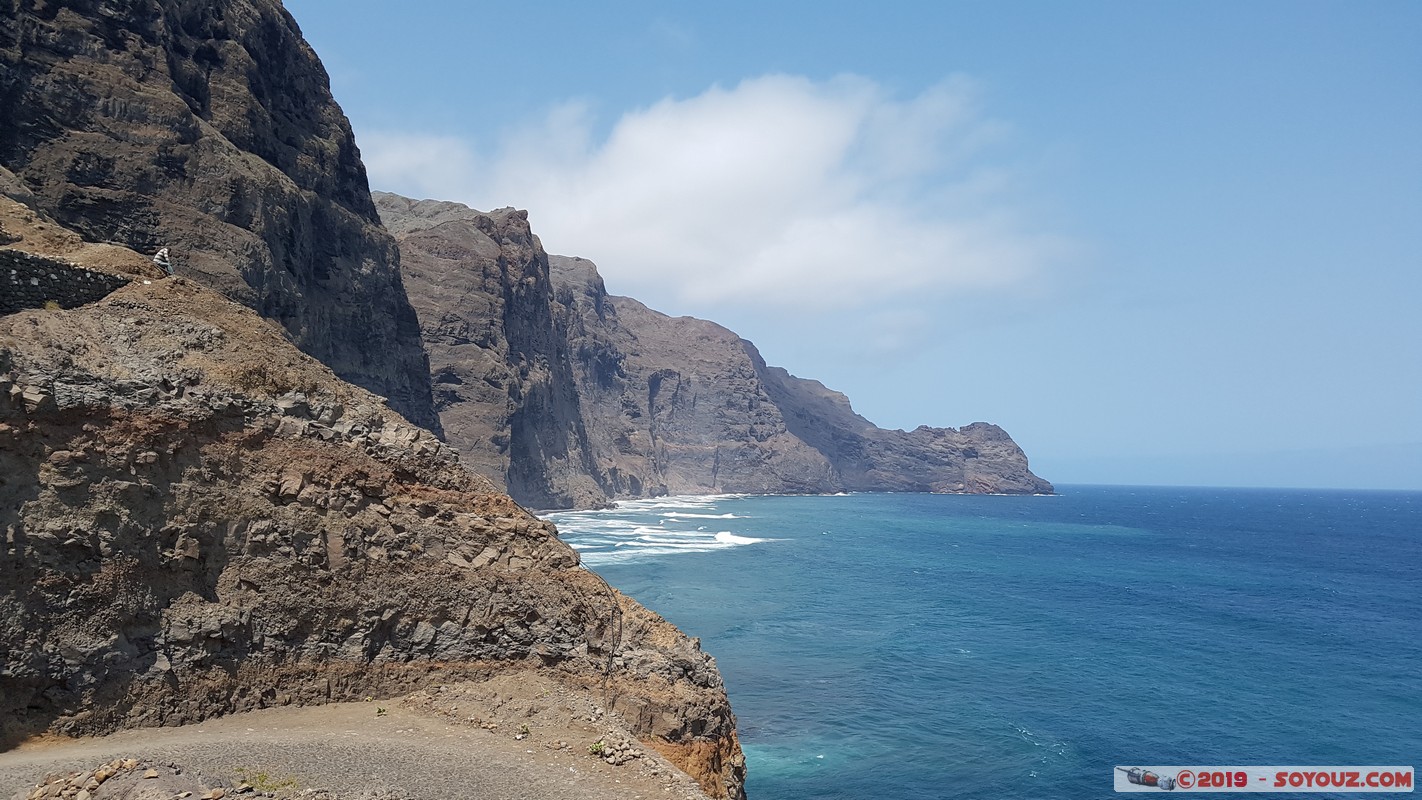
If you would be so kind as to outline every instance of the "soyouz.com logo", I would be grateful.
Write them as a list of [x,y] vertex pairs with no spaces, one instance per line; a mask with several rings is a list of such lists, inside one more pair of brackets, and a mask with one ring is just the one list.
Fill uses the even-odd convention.
[[1309,792],[1412,793],[1414,783],[1414,768],[1410,766],[1116,766],[1114,772],[1114,789],[1118,792]]

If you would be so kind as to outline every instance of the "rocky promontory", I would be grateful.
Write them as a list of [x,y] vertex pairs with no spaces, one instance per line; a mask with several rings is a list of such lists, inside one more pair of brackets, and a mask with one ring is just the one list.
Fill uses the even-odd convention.
[[[0,14],[0,246],[34,255],[8,257],[6,314],[0,317],[0,752],[27,741],[196,722],[236,712],[384,698],[458,697],[492,684],[548,688],[527,701],[530,718],[551,693],[616,722],[608,757],[646,750],[691,776],[711,797],[743,797],[744,766],[732,714],[714,661],[673,626],[607,586],[543,523],[461,461],[441,439],[417,317],[404,291],[395,241],[379,222],[349,123],[331,97],[325,71],[278,0],[66,0],[23,2]],[[536,396],[542,384],[516,365],[520,397]],[[176,278],[153,263],[159,248],[168,248]],[[532,475],[544,462],[520,460]]]
[[530,228],[526,213],[507,208],[482,215],[456,203],[412,200],[388,193],[375,193],[375,202],[384,222],[400,244],[405,285],[418,316],[429,359],[436,408],[448,441],[459,450],[466,464],[495,481],[521,502],[536,508],[588,507],[608,499],[589,445],[560,309],[553,304],[547,254]]
[[525,671],[596,694],[642,741],[699,780],[712,797],[740,797],[744,767],[729,706],[713,660],[673,627],[584,570],[550,524],[534,518],[484,479],[461,467],[450,448],[292,346],[281,329],[190,280],[134,282],[97,303],[72,310],[32,310],[0,317],[0,675],[0,750],[36,733],[95,734],[133,726],[172,725],[241,710],[406,694],[422,687]]
[[831,458],[791,431],[784,409],[772,397],[760,373],[764,364],[754,345],[719,324],[689,317],[669,318],[631,298],[608,295],[591,260],[555,256],[550,259],[558,303],[568,319],[567,328],[587,426],[611,493],[617,497],[719,493],[816,493],[841,491],[844,487]]
[[843,491],[913,491],[961,493],[1050,493],[1053,487],[1030,472],[1025,454],[1000,427],[981,422],[954,429],[882,430],[854,412],[846,396],[767,364],[753,344],[712,321],[663,315],[630,298],[610,295],[592,261],[547,254],[522,210],[481,212],[450,202],[422,201],[377,192],[375,205],[400,244],[407,285],[430,357],[436,407],[449,442],[470,462],[521,501],[543,508],[597,505],[609,499],[705,493],[823,493]]
[[[43,223],[64,228],[91,244],[111,246],[93,265],[115,268],[116,262],[169,247],[179,274],[198,280],[283,325],[299,348],[328,365],[342,378],[377,393],[415,424],[438,431],[416,317],[401,286],[398,251],[377,218],[349,122],[331,96],[326,71],[279,0],[53,0],[12,0],[0,21],[0,192]],[[0,218],[0,242],[52,255],[54,248],[32,229],[27,237]]]

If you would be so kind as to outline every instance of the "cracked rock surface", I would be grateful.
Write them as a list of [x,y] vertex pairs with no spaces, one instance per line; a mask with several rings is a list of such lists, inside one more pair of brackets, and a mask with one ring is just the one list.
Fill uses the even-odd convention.
[[504,209],[482,213],[454,203],[375,194],[382,219],[400,243],[407,287],[428,349],[436,407],[448,440],[475,469],[501,483],[515,498],[539,508],[596,507],[612,499],[707,493],[793,494],[850,491],[905,491],[959,493],[1050,493],[1051,485],[1030,472],[1026,455],[1001,428],[983,422],[956,428],[881,429],[856,413],[845,395],[767,364],[753,344],[712,321],[664,315],[631,298],[610,295],[591,260],[546,254],[523,211]]
[[125,272],[153,271],[150,259],[159,248],[170,247],[177,270],[280,323],[301,350],[320,359],[345,379],[392,400],[392,406],[416,424],[437,430],[417,321],[400,281],[398,248],[375,214],[364,169],[349,122],[331,95],[326,71],[279,0],[29,0],[8,3],[0,25],[0,240],[41,254],[59,254]]
[[74,310],[21,312],[0,321],[0,746],[37,733],[96,734],[127,727],[182,724],[236,711],[400,695],[431,685],[534,669],[569,686],[606,693],[606,710],[626,720],[629,731],[699,781],[713,797],[741,797],[744,767],[731,712],[714,661],[671,625],[608,587],[542,522],[460,464],[453,450],[294,348],[278,328],[192,281],[177,278],[125,287],[99,303]]

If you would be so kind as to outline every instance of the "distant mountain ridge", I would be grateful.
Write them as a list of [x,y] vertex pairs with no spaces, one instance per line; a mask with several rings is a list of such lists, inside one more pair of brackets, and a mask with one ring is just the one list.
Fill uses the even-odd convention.
[[400,243],[405,285],[418,314],[430,361],[435,401],[449,443],[522,502],[541,508],[594,506],[611,500],[672,494],[903,491],[966,493],[1051,493],[1052,485],[1031,473],[1025,454],[1000,427],[980,422],[959,429],[922,427],[910,432],[882,429],[855,413],[845,395],[766,363],[753,344],[714,322],[661,314],[630,298],[609,295],[593,261],[546,254],[522,211],[479,212],[455,203],[413,200],[377,191],[374,198],[381,218]]

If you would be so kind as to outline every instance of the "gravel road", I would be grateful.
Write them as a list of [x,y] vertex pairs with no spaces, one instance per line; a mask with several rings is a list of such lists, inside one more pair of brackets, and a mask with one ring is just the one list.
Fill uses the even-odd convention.
[[705,799],[681,774],[670,775],[663,762],[649,758],[632,765],[613,767],[574,747],[555,749],[553,731],[537,731],[522,740],[393,706],[378,715],[375,703],[350,703],[298,709],[272,709],[224,717],[185,727],[131,730],[104,737],[27,745],[0,755],[0,797],[23,796],[49,774],[88,770],[116,758],[135,758],[176,764],[215,783],[235,787],[244,779],[263,774],[262,784],[282,787],[279,793],[297,797],[302,790],[318,788],[351,800],[373,795],[429,800],[646,800],[650,798]]

